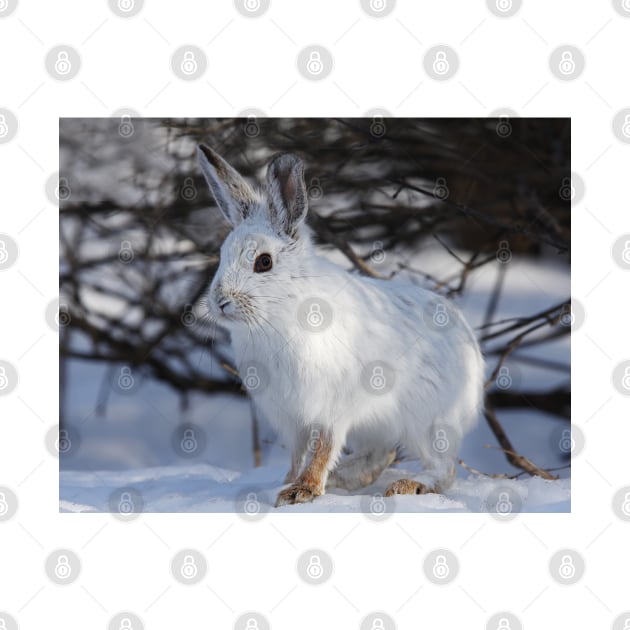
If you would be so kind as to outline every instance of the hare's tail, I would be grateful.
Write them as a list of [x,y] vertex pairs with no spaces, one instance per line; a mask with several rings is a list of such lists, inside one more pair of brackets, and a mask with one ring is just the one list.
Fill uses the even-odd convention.
[[334,488],[340,488],[351,491],[368,486],[375,482],[382,472],[397,459],[397,448],[387,449],[382,448],[363,453],[349,456],[340,460],[335,469],[330,472],[327,483],[327,487]]

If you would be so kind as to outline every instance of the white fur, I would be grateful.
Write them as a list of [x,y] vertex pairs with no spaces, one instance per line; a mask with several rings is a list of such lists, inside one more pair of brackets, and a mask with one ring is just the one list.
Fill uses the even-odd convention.
[[[281,435],[302,450],[312,428],[330,429],[334,437],[333,457],[329,469],[333,469],[343,446],[349,439],[360,444],[359,451],[365,453],[401,447],[407,456],[420,459],[426,469],[421,481],[446,488],[452,480],[454,456],[465,433],[476,423],[483,400],[483,361],[476,339],[460,311],[448,300],[408,283],[367,278],[347,271],[316,253],[308,230],[298,217],[293,236],[279,229],[268,204],[279,210],[278,191],[255,193],[241,180],[242,197],[250,200],[246,218],[234,219],[234,207],[222,208],[235,227],[222,245],[220,265],[207,294],[211,314],[230,331],[237,367],[243,379],[252,363],[260,367],[265,387],[251,393],[256,406]],[[332,323],[321,332],[306,330],[300,323],[300,305],[308,298],[324,299],[332,308]],[[365,388],[365,366],[383,360],[394,370],[395,380],[392,390],[384,394],[373,394]],[[445,426],[451,443],[446,458],[431,448],[436,429]],[[252,259],[264,252],[272,255],[273,268],[267,273],[254,273]],[[450,324],[443,329],[430,325],[436,302],[444,305]],[[205,175],[217,188],[217,173],[203,154],[199,154]],[[223,314],[218,304],[230,300]],[[300,170],[297,184],[303,186]]]

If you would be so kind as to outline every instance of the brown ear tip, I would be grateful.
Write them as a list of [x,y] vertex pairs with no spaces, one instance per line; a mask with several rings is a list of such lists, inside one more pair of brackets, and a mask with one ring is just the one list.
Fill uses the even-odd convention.
[[197,149],[198,153],[209,159],[211,158],[213,153],[211,149],[206,145],[203,143],[199,143]]
[[282,153],[274,156],[269,163],[269,170],[272,172],[288,172],[295,169],[302,172],[304,169],[304,163],[301,158],[294,154],[290,153]]

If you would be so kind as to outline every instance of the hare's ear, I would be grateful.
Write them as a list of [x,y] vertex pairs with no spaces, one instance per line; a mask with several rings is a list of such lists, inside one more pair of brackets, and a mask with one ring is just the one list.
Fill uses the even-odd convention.
[[258,199],[257,195],[237,171],[218,154],[207,146],[202,144],[198,148],[198,157],[201,169],[218,206],[229,223],[235,228],[249,213]]
[[269,164],[267,174],[267,185],[269,198],[271,223],[275,228],[291,237],[295,237],[297,228],[304,219],[308,209],[306,187],[304,181],[304,166],[302,161],[296,156],[289,154],[276,156]]

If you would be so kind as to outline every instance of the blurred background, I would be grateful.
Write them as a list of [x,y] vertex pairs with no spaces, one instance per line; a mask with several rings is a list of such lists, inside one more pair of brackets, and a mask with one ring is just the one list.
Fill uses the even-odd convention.
[[60,206],[60,422],[59,447],[62,470],[124,470],[202,462],[237,473],[289,460],[289,454],[262,418],[257,417],[233,368],[227,333],[208,324],[201,299],[217,267],[220,244],[229,230],[209,193],[196,163],[196,145],[202,141],[210,145],[252,182],[264,181],[265,165],[276,152],[294,152],[305,160],[310,209],[309,221],[321,250],[352,272],[385,278],[402,277],[456,300],[475,329],[487,360],[487,414],[467,440],[461,455],[463,474],[568,477],[572,438],[570,430],[570,330],[580,323],[579,305],[570,303],[570,209],[574,192],[570,177],[570,119],[391,119],[380,116],[358,119],[272,119],[253,116],[237,119],[139,119],[123,113],[114,119],[60,119],[60,174],[49,192]]

